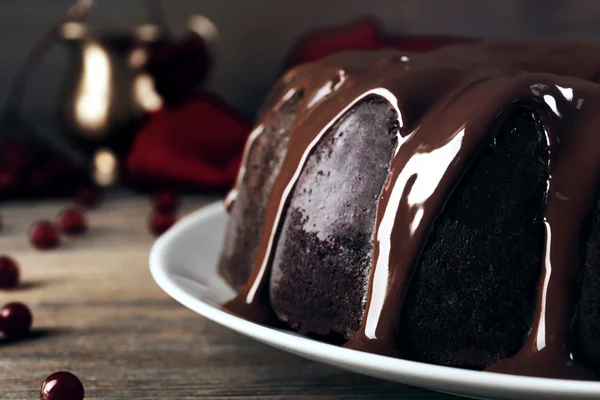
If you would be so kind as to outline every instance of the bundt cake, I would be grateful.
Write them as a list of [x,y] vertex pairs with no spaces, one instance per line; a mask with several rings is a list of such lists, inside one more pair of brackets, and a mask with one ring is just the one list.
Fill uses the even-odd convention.
[[431,363],[505,373],[560,378],[595,379],[600,368],[600,85],[594,82],[600,75],[600,46],[568,43],[503,42],[455,46],[417,55],[390,51],[341,53],[315,63],[299,66],[287,73],[273,89],[248,142],[237,183],[225,201],[231,214],[218,270],[241,292],[223,308],[259,323],[277,324],[359,350]]

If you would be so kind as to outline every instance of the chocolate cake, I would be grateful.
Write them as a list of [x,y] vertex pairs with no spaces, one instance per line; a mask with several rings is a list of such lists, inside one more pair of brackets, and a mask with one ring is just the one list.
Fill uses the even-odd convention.
[[225,202],[231,214],[218,269],[241,292],[224,308],[258,323],[284,325],[299,332],[338,342],[349,348],[430,363],[498,372],[558,378],[596,379],[600,366],[600,85],[594,82],[600,73],[600,46],[583,44],[506,42],[455,46],[420,54],[391,51],[342,53],[289,71],[274,88],[247,145],[237,183]]

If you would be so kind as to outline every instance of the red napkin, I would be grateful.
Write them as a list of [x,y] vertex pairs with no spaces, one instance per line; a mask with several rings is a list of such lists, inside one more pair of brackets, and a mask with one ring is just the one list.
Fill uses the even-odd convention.
[[251,129],[251,122],[244,118],[213,95],[203,94],[195,96],[177,107],[161,109],[150,116],[147,123],[137,135],[126,163],[125,180],[134,186],[141,188],[153,189],[165,187],[186,190],[223,190],[228,188],[235,179],[246,139]]

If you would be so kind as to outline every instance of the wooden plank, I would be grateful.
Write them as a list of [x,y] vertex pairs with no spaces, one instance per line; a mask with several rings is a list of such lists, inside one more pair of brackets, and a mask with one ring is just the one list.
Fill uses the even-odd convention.
[[[7,228],[0,233],[0,251],[16,258],[22,266],[23,288],[10,292],[0,292],[0,303],[19,300],[29,304],[34,314],[34,333],[30,339],[16,343],[0,344],[0,399],[35,399],[43,379],[51,373],[60,370],[70,370],[82,379],[86,388],[86,399],[226,399],[231,398],[254,399],[310,398],[325,399],[449,399],[453,397],[373,379],[302,359],[251,340],[213,323],[188,310],[171,299],[158,288],[149,274],[147,259],[153,239],[145,227],[150,205],[148,199],[120,193],[110,196],[100,208],[89,213],[91,230],[85,237],[67,241],[57,251],[41,252],[32,249],[27,240],[27,229],[36,218],[53,218],[66,203],[62,201],[4,205],[1,211]],[[186,213],[212,200],[208,198],[186,199],[182,212]]]

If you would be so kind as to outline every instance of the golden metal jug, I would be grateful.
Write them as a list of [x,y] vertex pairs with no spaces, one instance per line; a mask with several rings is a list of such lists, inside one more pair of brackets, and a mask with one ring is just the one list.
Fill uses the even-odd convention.
[[81,22],[66,22],[61,29],[61,35],[68,48],[69,54],[68,65],[62,93],[59,102],[59,123],[63,131],[71,141],[86,153],[91,153],[99,147],[110,147],[118,156],[127,151],[132,137],[147,113],[160,107],[161,100],[154,90],[152,78],[142,70],[147,57],[147,49],[151,44],[159,39],[159,29],[153,25],[140,26],[133,34],[91,34]]

